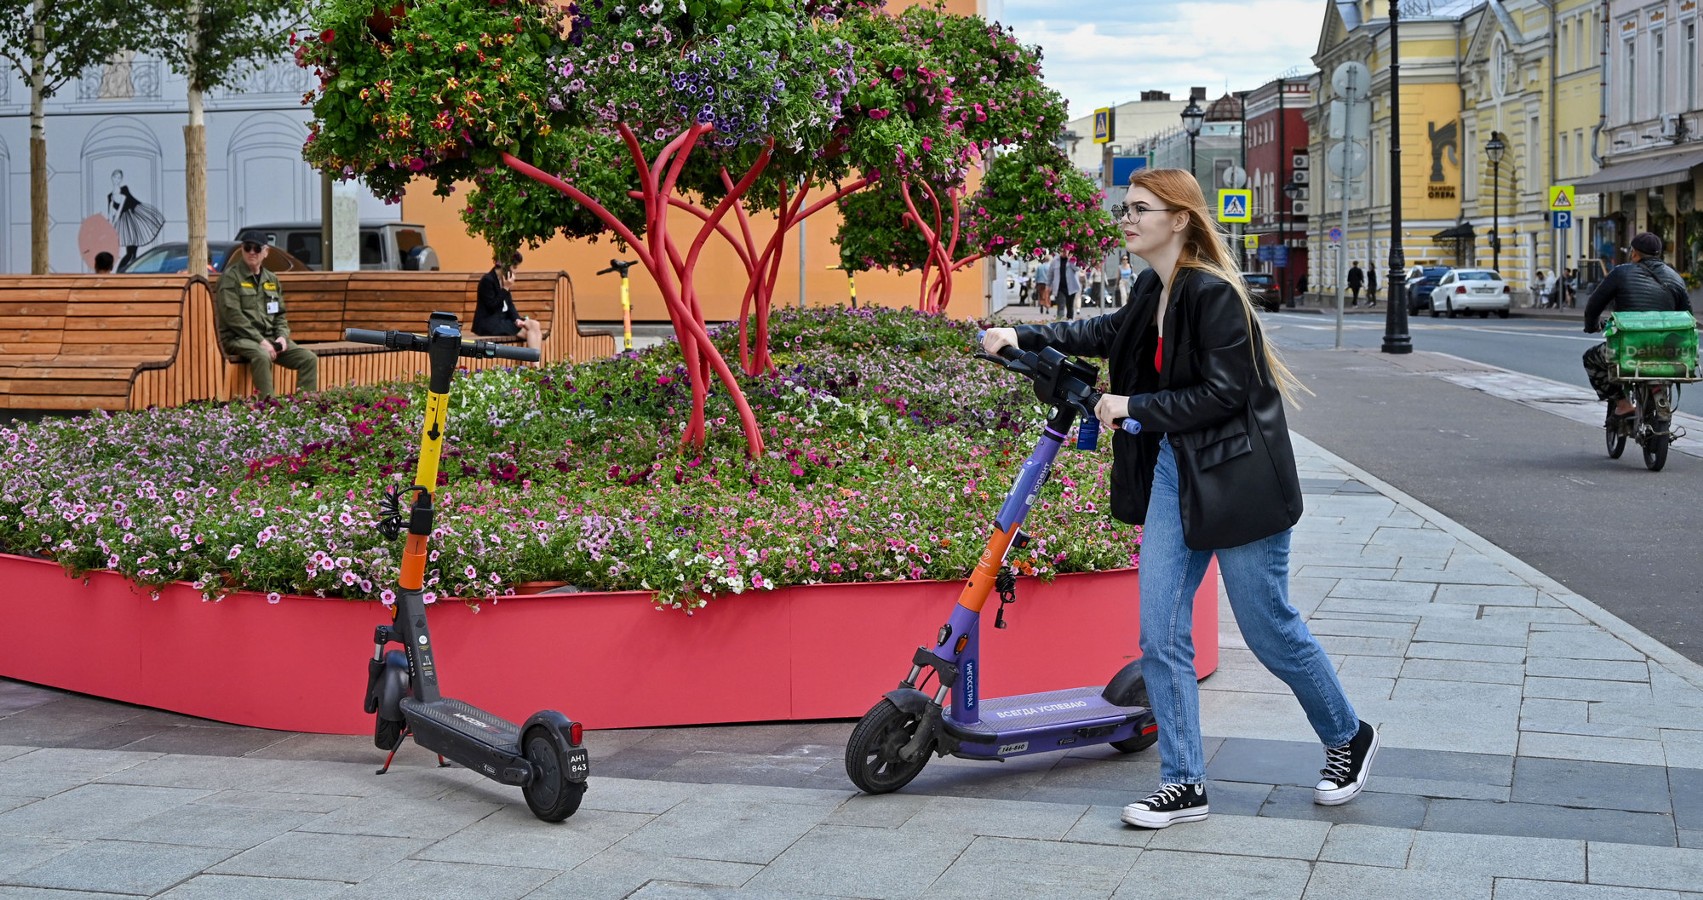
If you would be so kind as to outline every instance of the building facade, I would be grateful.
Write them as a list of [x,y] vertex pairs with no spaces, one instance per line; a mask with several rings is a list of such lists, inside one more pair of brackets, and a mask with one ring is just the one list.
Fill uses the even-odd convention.
[[1639,231],[1655,232],[1667,245],[1666,259],[1686,275],[1694,290],[1703,271],[1703,214],[1697,200],[1703,188],[1703,64],[1699,44],[1703,19],[1698,0],[1610,0],[1605,21],[1593,24],[1592,38],[1599,44],[1607,66],[1606,91],[1594,120],[1586,126],[1590,135],[1588,151],[1600,157],[1602,169],[1577,181],[1577,190],[1600,197],[1604,212],[1589,228],[1589,254],[1607,264],[1624,261],[1627,242]]
[[1284,77],[1267,83],[1246,94],[1247,167],[1253,198],[1253,221],[1246,230],[1259,241],[1247,269],[1275,274],[1286,300],[1293,296],[1301,274],[1307,272],[1307,231],[1314,186],[1305,110],[1312,105],[1312,79],[1305,77]]

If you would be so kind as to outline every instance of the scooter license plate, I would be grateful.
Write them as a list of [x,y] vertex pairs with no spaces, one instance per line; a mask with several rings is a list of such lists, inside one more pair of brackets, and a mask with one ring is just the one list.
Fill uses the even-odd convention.
[[566,758],[566,776],[569,781],[576,782],[583,782],[589,777],[589,756],[587,750],[583,748],[576,748],[569,751]]

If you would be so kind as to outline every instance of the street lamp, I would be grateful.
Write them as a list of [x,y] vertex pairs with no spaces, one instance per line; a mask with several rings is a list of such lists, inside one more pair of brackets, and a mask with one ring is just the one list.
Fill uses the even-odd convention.
[[1205,112],[1198,104],[1192,95],[1188,105],[1180,114],[1183,126],[1189,138],[1190,168],[1191,175],[1195,175],[1196,163],[1196,140],[1205,117]]
[[1399,0],[1389,0],[1389,106],[1390,162],[1389,166],[1390,236],[1389,268],[1386,277],[1386,312],[1385,333],[1380,352],[1395,354],[1412,353],[1412,344],[1408,331],[1404,252],[1402,246],[1402,190],[1400,110],[1401,104],[1399,50]]
[[1289,247],[1290,233],[1292,226],[1293,204],[1303,191],[1301,184],[1290,181],[1283,186],[1282,191],[1290,202],[1285,206],[1284,221],[1279,243],[1282,248],[1284,264],[1282,265],[1284,282],[1283,289],[1288,298],[1286,306],[1293,308],[1296,304],[1297,300],[1292,289],[1289,285]]
[[1506,145],[1499,132],[1494,131],[1485,146],[1485,151],[1492,166],[1493,176],[1493,218],[1490,236],[1490,242],[1493,253],[1493,269],[1499,271],[1499,262],[1500,240],[1498,227],[1499,223],[1499,164],[1506,150]]

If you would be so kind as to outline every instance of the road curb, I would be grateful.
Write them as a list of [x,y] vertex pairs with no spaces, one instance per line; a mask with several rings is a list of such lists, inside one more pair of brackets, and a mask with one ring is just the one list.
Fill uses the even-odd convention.
[[1696,663],[1488,540],[1410,495],[1335,454],[1300,433],[1291,432],[1293,438],[1305,442],[1311,450],[1385,496],[1395,501],[1539,589],[1551,595],[1575,612],[1664,666],[1696,688],[1703,691],[1703,664]]

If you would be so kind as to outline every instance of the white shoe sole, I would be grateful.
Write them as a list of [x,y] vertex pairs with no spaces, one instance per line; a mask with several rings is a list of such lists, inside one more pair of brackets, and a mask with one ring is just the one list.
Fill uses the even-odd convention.
[[1204,820],[1208,817],[1209,805],[1202,806],[1172,813],[1157,812],[1125,806],[1121,816],[1122,821],[1127,824],[1150,829],[1163,829],[1173,824]]
[[1330,790],[1322,790],[1316,787],[1314,794],[1315,805],[1330,806],[1341,805],[1350,801],[1362,791],[1369,780],[1371,768],[1380,744],[1380,736],[1374,728],[1373,740],[1361,769],[1361,774],[1358,781],[1342,787]]

